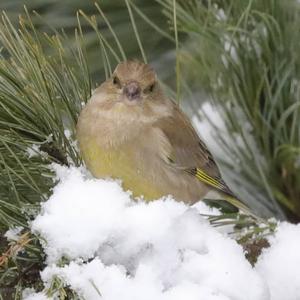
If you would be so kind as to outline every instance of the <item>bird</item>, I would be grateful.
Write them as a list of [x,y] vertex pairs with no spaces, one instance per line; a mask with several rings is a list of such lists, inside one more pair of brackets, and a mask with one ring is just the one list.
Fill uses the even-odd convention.
[[77,140],[82,157],[88,170],[97,178],[105,178],[122,179],[123,189],[131,191],[134,198],[142,198],[146,201],[151,201],[171,194],[176,200],[192,205],[207,195],[209,191],[216,191],[221,194],[233,198],[233,194],[222,178],[218,167],[211,153],[197,133],[188,118],[176,102],[166,96],[159,82],[155,71],[150,65],[137,60],[127,60],[119,63],[110,77],[94,90],[92,96],[80,113],[77,124]]

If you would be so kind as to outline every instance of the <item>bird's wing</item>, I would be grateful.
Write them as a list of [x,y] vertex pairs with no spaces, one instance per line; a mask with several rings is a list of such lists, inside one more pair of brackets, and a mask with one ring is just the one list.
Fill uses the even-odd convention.
[[184,170],[210,186],[227,194],[231,195],[233,194],[222,179],[218,168],[211,154],[199,137],[188,119],[176,104],[174,103],[172,115],[161,119],[157,122],[156,126],[161,130],[168,140],[170,146],[168,151],[162,151],[163,155],[168,155],[162,158],[166,162],[172,167]]

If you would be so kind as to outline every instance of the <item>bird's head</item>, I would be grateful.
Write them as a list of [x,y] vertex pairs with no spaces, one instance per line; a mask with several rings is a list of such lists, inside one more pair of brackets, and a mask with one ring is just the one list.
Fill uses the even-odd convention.
[[140,124],[148,124],[168,115],[172,113],[172,103],[164,94],[158,82],[156,74],[154,70],[149,65],[136,60],[125,61],[118,64],[111,77],[101,84],[95,91],[91,100],[92,106],[94,108],[98,107],[97,113],[102,114],[107,118],[115,119],[120,124],[128,122]]
[[136,60],[131,61],[127,61],[119,63],[113,73],[111,77],[103,84],[103,88],[105,88],[106,93],[108,93],[115,101],[124,103],[131,106],[134,105],[143,105],[147,102],[157,98],[161,94],[161,90],[157,81],[156,73],[154,71],[149,65]]

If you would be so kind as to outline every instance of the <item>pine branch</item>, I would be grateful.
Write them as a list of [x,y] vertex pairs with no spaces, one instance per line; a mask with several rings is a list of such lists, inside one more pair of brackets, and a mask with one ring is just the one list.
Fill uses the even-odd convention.
[[[81,44],[82,36],[77,36],[77,45],[75,49],[67,49],[62,46],[64,38],[57,35],[51,36],[37,32],[32,24],[30,17],[20,20],[20,28],[18,32],[4,13],[1,20],[0,42],[3,46],[0,61],[0,166],[0,199],[3,204],[0,209],[0,228],[17,225],[26,226],[27,214],[22,213],[24,209],[28,210],[28,206],[32,204],[32,209],[36,209],[49,192],[53,182],[49,165],[53,162],[64,164],[80,164],[80,158],[74,142],[71,140],[75,137],[74,129],[81,106],[90,97],[91,89],[91,82]],[[48,49],[52,49],[52,56],[47,55]]]
[[[193,1],[192,5],[184,4],[178,5],[177,18],[179,30],[188,34],[190,40],[181,45],[181,61],[186,70],[184,77],[189,81],[186,85],[194,92],[204,92],[206,96],[218,110],[225,124],[225,128],[214,128],[223,156],[218,159],[231,187],[240,198],[247,202],[250,207],[265,215],[300,221],[300,176],[299,165],[300,131],[299,120],[300,112],[299,81],[300,77],[299,68],[300,63],[299,44],[300,5],[294,1],[229,1]],[[168,17],[172,20],[172,0],[163,3]],[[203,102],[197,98],[194,103],[196,114]]]
[[[0,43],[4,46],[0,55],[0,233],[14,226],[21,226],[28,232],[28,221],[36,216],[39,210],[40,202],[48,198],[54,183],[54,176],[50,167],[53,162],[66,165],[80,165],[81,161],[75,142],[75,126],[79,112],[86,101],[90,98],[93,85],[90,74],[90,68],[87,62],[85,39],[81,25],[83,19],[93,28],[97,36],[103,58],[102,64],[106,69],[108,75],[114,63],[112,56],[116,61],[121,57],[127,56],[127,52],[122,47],[123,42],[119,41],[108,21],[104,20],[117,47],[113,46],[99,28],[97,18],[81,13],[84,19],[78,17],[78,24],[73,43],[69,43],[68,38],[63,35],[42,33],[36,29],[28,13],[21,18],[18,31],[4,13],[0,25]],[[0,249],[6,266],[2,271],[0,285],[12,287],[16,287],[13,293],[20,298],[20,292],[24,287],[37,285],[37,290],[43,289],[37,272],[43,267],[44,256],[37,237],[32,236],[29,243],[17,243],[10,247],[7,243]],[[256,228],[260,226],[235,213],[209,217],[212,225],[219,226],[230,224],[240,228]],[[192,6],[193,1],[181,1],[176,8],[178,24],[183,29],[185,18],[192,20],[198,16],[187,12]],[[59,293],[61,297],[77,297],[73,291],[69,291],[58,277],[48,291],[49,296]],[[143,18],[143,14],[129,1],[126,2],[132,7],[131,13],[136,12]],[[24,250],[20,256],[10,249],[20,249],[21,244]],[[139,34],[140,30],[136,30],[137,40],[142,43]],[[160,2],[168,14],[167,3]],[[190,28],[196,28],[197,20]],[[291,149],[283,147],[282,152]],[[171,16],[174,17],[172,5]],[[151,25],[149,19],[144,20]]]

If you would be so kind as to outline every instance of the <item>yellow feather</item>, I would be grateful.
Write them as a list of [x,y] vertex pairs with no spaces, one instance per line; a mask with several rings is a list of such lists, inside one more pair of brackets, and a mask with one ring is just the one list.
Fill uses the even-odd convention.
[[100,178],[110,177],[116,179],[122,179],[122,185],[125,190],[133,191],[133,196],[136,197],[143,195],[145,200],[149,201],[160,198],[165,195],[160,191],[159,191],[157,186],[150,182],[143,176],[143,172],[140,172],[134,164],[133,166],[134,160],[127,151],[123,151],[117,148],[104,149],[94,142],[90,141],[82,145],[81,148],[82,155],[88,168],[95,177]]
[[218,181],[201,170],[199,169],[197,169],[196,177],[201,181],[217,189],[222,189],[223,185]]

